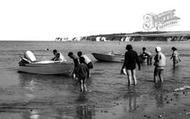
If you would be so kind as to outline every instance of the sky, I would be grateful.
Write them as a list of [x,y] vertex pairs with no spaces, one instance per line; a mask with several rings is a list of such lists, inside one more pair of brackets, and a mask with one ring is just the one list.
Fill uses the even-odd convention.
[[147,31],[142,27],[144,22],[143,16],[150,13],[157,14],[162,13],[162,12],[175,9],[175,15],[180,18],[177,24],[169,27],[166,27],[162,30],[173,31],[190,31],[190,18],[189,13],[190,9],[188,0],[0,0],[0,40],[55,40],[56,37],[75,37],[93,35],[101,34],[122,33],[127,33],[139,31]]

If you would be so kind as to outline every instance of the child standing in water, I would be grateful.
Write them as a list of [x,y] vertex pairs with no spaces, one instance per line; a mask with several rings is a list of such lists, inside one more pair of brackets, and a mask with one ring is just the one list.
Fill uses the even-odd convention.
[[89,70],[87,65],[85,64],[85,60],[82,56],[80,59],[80,63],[76,68],[76,72],[75,70],[76,76],[77,77],[80,84],[81,93],[82,92],[83,92],[87,91],[86,80],[87,82],[88,74]]
[[177,48],[173,47],[171,48],[172,52],[172,55],[170,59],[174,60],[173,61],[173,66],[175,69],[176,64],[180,62],[181,60],[179,56],[179,53],[177,52]]

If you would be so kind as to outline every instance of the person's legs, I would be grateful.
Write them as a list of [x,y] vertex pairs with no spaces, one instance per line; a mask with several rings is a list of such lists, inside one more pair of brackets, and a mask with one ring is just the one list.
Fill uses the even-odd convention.
[[149,55],[147,58],[147,65],[150,65],[151,63],[151,57]]
[[160,82],[163,83],[163,69],[159,69],[159,72],[158,73]]
[[83,81],[84,80],[80,79],[80,87],[82,93],[84,90]]
[[150,65],[152,65],[152,56],[150,56]]
[[87,74],[87,78],[90,78],[90,69],[88,69]]
[[132,75],[131,70],[127,69],[128,82],[129,87],[132,83]]
[[154,72],[154,83],[158,83],[157,82],[158,71],[157,67],[155,67]]
[[86,80],[84,80],[83,83],[84,90],[87,91]]
[[150,57],[147,57],[147,65],[152,65],[152,56],[148,56]]
[[150,59],[151,58],[147,57],[147,65],[149,65]]
[[136,72],[134,68],[132,71],[131,69],[132,74],[133,84],[136,85],[137,83],[136,76]]
[[71,74],[72,78],[74,79],[78,78],[76,76],[76,68],[75,66]]
[[93,65],[91,61],[90,63],[87,64],[89,71],[88,69],[87,75],[88,77],[87,78],[91,77],[90,76],[90,69],[93,69]]
[[173,58],[173,68],[175,68],[176,62],[175,58]]

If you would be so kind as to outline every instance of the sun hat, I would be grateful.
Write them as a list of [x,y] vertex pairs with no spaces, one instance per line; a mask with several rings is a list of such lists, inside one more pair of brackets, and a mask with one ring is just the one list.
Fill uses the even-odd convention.
[[156,51],[160,52],[161,51],[161,47],[158,46],[154,49],[156,49]]

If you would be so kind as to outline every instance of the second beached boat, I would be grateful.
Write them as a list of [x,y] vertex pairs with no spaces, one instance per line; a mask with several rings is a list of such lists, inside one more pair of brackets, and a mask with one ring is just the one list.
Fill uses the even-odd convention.
[[92,54],[98,61],[107,62],[123,62],[124,60],[124,55],[120,54],[109,53],[105,54],[104,52],[104,54],[100,53],[92,53]]

